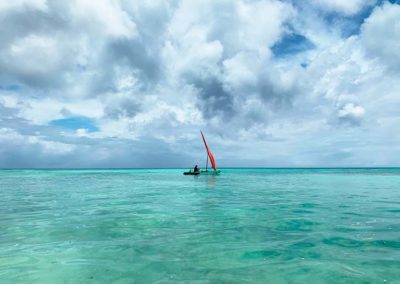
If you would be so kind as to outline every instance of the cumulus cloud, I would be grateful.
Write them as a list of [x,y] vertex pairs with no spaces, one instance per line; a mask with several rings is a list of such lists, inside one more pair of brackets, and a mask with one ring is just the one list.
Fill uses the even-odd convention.
[[377,0],[355,0],[351,1],[341,0],[313,0],[313,2],[321,8],[325,10],[330,11],[339,12],[349,16],[359,13],[365,7],[373,5],[376,1]]
[[[198,130],[203,128],[221,166],[300,166],[393,165],[393,154],[386,154],[385,143],[397,144],[392,129],[400,119],[398,115],[399,33],[400,6],[386,1],[336,1],[314,0],[303,6],[294,1],[261,0],[247,1],[146,1],[135,2],[122,0],[80,1],[40,0],[26,1],[20,0],[0,4],[0,117],[1,140],[0,167],[35,166],[55,167],[170,166],[185,166],[201,162],[204,156]],[[365,158],[369,148],[378,154]],[[370,8],[372,14],[362,13]],[[338,24],[335,17],[346,24]]]
[[382,7],[376,8],[369,18],[366,21],[362,29],[362,37],[363,43],[370,56],[378,58],[388,67],[396,69],[399,71],[400,61],[400,55],[398,51],[400,48],[400,31],[398,27],[400,26],[400,5],[395,4],[385,3]]
[[100,33],[112,37],[122,37],[131,38],[136,36],[136,26],[127,13],[120,6],[117,1],[105,0],[96,1],[95,6],[91,0],[81,0],[75,1],[71,4],[71,17],[78,26],[83,26],[91,32]]
[[0,5],[0,11],[7,11],[19,9],[29,8],[33,8],[38,10],[45,11],[47,10],[47,5],[46,0],[18,0],[14,1],[10,1],[2,2]]
[[337,115],[340,120],[347,121],[351,123],[359,123],[360,121],[363,117],[365,113],[365,109],[361,106],[357,106],[351,103],[347,103],[349,104],[345,104],[342,108],[339,109]]

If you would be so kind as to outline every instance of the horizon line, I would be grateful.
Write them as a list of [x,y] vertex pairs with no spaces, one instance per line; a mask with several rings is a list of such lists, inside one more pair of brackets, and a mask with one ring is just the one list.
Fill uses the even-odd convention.
[[[77,168],[71,167],[13,167],[7,168],[9,167],[0,167],[0,170],[163,170],[163,169],[167,170],[180,169],[185,170],[193,167],[75,167]],[[348,166],[329,167],[323,166],[325,167],[221,167],[217,169],[400,169],[400,166],[354,166],[346,167]]]

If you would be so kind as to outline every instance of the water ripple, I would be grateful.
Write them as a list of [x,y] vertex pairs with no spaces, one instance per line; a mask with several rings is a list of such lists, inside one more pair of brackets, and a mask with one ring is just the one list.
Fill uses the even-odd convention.
[[299,169],[285,170],[258,169],[249,170],[231,169],[216,177],[185,177],[180,170],[126,170],[0,171],[0,283],[139,283],[382,283],[395,283],[399,280],[400,238],[399,211],[400,197],[400,170]]

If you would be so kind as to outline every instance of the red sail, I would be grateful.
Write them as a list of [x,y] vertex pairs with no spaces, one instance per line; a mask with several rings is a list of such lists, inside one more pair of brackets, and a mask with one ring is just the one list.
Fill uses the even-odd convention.
[[201,130],[201,132],[202,138],[207,151],[207,153],[208,155],[213,169],[216,170],[216,166],[214,157],[207,144],[203,134]]

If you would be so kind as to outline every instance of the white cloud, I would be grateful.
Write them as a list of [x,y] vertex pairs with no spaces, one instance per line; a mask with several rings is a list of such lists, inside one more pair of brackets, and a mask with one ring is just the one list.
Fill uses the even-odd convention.
[[352,1],[346,0],[313,0],[314,3],[320,7],[325,10],[339,12],[350,16],[358,13],[365,7],[373,5],[376,1],[377,0],[350,0]]
[[[391,132],[399,121],[398,108],[399,35],[398,31],[399,5],[387,3],[377,7],[361,28],[361,33],[346,38],[338,27],[333,27],[320,10],[338,13],[352,21],[351,15],[357,14],[375,1],[334,1],[316,0],[300,9],[294,2],[269,0],[255,1],[103,1],[18,1],[0,7],[4,26],[0,27],[0,118],[1,139],[0,165],[25,160],[25,156],[34,155],[39,165],[111,166],[148,165],[149,155],[153,155],[154,167],[170,163],[174,166],[203,154],[197,129],[204,129],[222,165],[272,166],[371,165],[393,163],[392,155],[385,150],[387,143],[394,150],[399,137]],[[287,34],[303,35],[315,44],[315,48],[283,58],[271,52],[271,48],[282,39],[285,45]],[[83,115],[93,120],[100,131],[91,132],[83,126],[62,133],[48,124],[51,120]],[[383,155],[365,157],[369,148]],[[70,164],[58,159],[57,155],[68,155]],[[172,152],[176,158],[172,161],[167,158]],[[138,160],[132,161],[128,155],[136,156]],[[24,25],[15,24],[23,20]]]
[[234,90],[237,90],[242,87],[253,86],[257,84],[258,77],[258,73],[261,66],[261,60],[258,55],[253,53],[247,52],[240,52],[233,57],[223,61],[223,71],[224,81],[228,86]]
[[294,10],[290,5],[277,1],[257,1],[248,3],[238,2],[236,8],[238,12],[240,27],[237,31],[236,39],[244,50],[256,50],[262,58],[268,55],[269,52],[268,47],[270,47],[279,40],[283,30],[283,23],[290,17],[294,17]]
[[178,76],[183,73],[194,73],[204,77],[219,71],[217,64],[222,57],[223,47],[220,42],[216,40],[211,42],[207,41],[207,35],[205,30],[199,27],[195,27],[174,42],[168,41],[166,43],[163,52],[163,59],[172,64],[166,66],[169,72],[177,73]]
[[363,107],[361,106],[357,106],[351,103],[346,103],[338,112],[338,117],[342,119],[352,119],[357,120],[362,119],[365,113],[365,111]]
[[62,60],[62,54],[59,53],[59,49],[57,41],[53,38],[48,36],[35,35],[31,34],[29,36],[19,39],[11,44],[8,50],[3,50],[0,55],[1,65],[14,69],[9,71],[28,76],[34,75],[38,73],[46,75],[52,72],[56,72]]
[[114,37],[126,37],[131,38],[137,36],[136,24],[132,21],[127,13],[123,10],[118,1],[110,0],[99,0],[95,1],[87,0],[76,0],[71,4],[72,16],[79,26],[84,26],[92,31],[105,34]]
[[27,7],[29,8],[33,8],[38,10],[45,11],[47,10],[47,5],[46,0],[14,0],[12,1],[1,1],[0,4],[0,13],[2,12],[6,12],[10,10],[14,10],[23,8]]
[[50,141],[39,136],[26,135],[22,135],[14,130],[7,128],[0,128],[0,145],[4,145],[2,146],[5,147],[9,144],[13,145],[13,147],[22,147],[39,146],[39,150],[44,154],[55,155],[65,155],[70,153],[77,147],[74,145],[68,144],[55,141]]
[[25,119],[35,124],[41,125],[49,123],[51,120],[60,119],[65,117],[64,113],[66,112],[73,116],[83,116],[95,119],[102,117],[103,113],[103,105],[100,101],[93,99],[79,100],[81,99],[68,100],[64,100],[53,98],[34,98],[13,96],[8,95],[0,95],[0,99],[4,100],[4,106],[16,109],[19,118]]
[[[283,25],[287,19],[295,14],[293,7],[288,4],[277,1],[234,2],[226,1],[217,2],[213,1],[182,1],[171,20],[168,27],[169,37],[164,49],[164,58],[173,62],[173,68],[180,70],[196,70],[200,73],[218,73],[218,64],[222,56],[233,57],[242,52],[254,52],[262,59],[267,60],[270,55],[270,47],[279,40],[281,35],[284,30]],[[222,15],[219,11],[223,11]]]
[[371,57],[377,57],[388,67],[399,70],[400,62],[400,17],[400,5],[396,4],[385,3],[382,7],[376,8],[369,18],[366,21],[362,29],[362,38],[363,44]]

